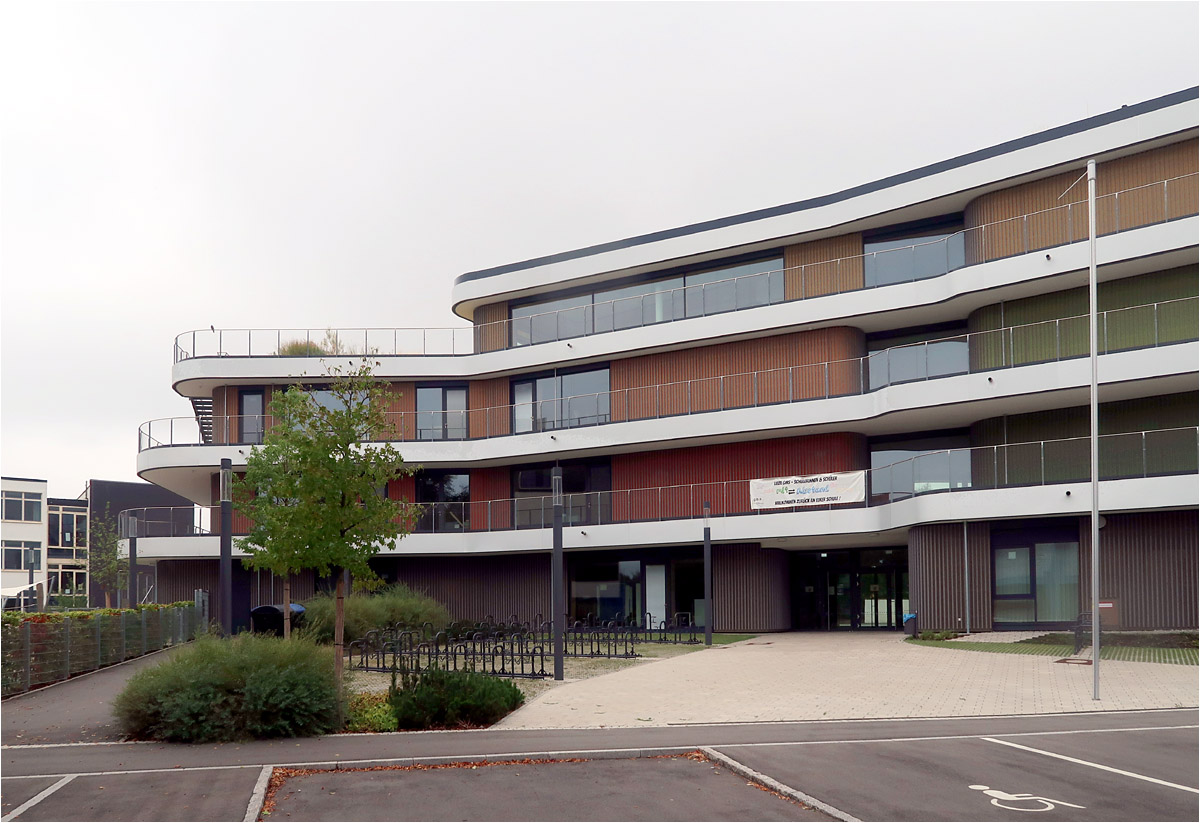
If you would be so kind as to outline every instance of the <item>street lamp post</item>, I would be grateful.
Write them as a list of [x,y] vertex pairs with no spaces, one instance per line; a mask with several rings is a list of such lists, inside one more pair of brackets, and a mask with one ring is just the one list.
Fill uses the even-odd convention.
[[552,592],[552,628],[554,635],[554,679],[561,682],[564,678],[564,652],[565,608],[564,596],[563,525],[562,468],[557,466],[552,469],[552,509],[553,543],[551,576]]
[[1087,161],[1089,245],[1089,286],[1090,380],[1090,474],[1091,496],[1091,564],[1092,630],[1093,700],[1100,700],[1100,615],[1099,606],[1100,530],[1099,507],[1098,434],[1098,328],[1096,218],[1096,164],[1094,159]]
[[220,464],[220,549],[218,594],[220,623],[222,634],[228,636],[232,634],[232,479],[232,464],[230,458],[222,458]]
[[712,592],[712,559],[711,532],[709,519],[711,510],[710,502],[706,501],[703,505],[703,555],[705,626],[705,646],[712,646],[713,621]]
[[128,542],[128,563],[127,588],[128,608],[134,608],[138,605],[137,582],[137,516],[130,515],[126,520],[126,535]]

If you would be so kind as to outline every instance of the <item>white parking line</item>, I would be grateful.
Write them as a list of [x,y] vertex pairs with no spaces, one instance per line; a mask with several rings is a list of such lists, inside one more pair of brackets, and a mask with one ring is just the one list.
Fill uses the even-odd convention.
[[72,774],[64,777],[23,804],[18,807],[8,814],[0,818],[0,823],[7,823],[29,809],[37,805],[51,795],[74,779],[77,775]]
[[1119,769],[1101,764],[1031,747],[1026,746],[1009,741],[986,737],[982,737],[983,740],[1066,761],[1133,778],[1177,789],[1196,794],[1200,794],[1200,789],[1195,788]]
[[794,799],[812,808],[819,810],[836,819],[850,823],[862,823],[859,819],[792,787],[782,783],[735,760],[709,747],[705,747],[700,750],[712,760],[723,764],[731,771],[758,783],[774,791]]
[[274,767],[266,764],[262,768],[250,799],[242,823],[253,823],[257,820],[263,804],[268,786]]

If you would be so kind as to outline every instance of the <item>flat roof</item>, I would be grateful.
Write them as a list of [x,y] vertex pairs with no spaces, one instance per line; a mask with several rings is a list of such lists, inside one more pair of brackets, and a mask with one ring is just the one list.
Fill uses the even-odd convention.
[[790,203],[632,237],[462,274],[453,283],[459,284],[660,241],[821,207],[1005,154],[1182,103],[1200,97],[1200,85],[1189,88],[1005,142],[912,170],[829,194]]

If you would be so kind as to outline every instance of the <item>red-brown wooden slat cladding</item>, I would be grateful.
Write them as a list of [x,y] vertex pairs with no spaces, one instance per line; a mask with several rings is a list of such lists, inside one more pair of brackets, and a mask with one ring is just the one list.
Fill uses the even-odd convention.
[[470,381],[468,391],[469,427],[469,437],[476,438],[510,434],[511,430],[510,389],[510,377]]
[[[708,498],[714,515],[750,512],[749,488],[746,482],[724,482],[864,469],[868,461],[866,437],[855,433],[826,434],[617,455],[612,455],[612,516],[616,522],[700,516],[703,502]],[[695,488],[657,488],[695,485]],[[626,490],[645,490],[622,494]]]
[[615,360],[610,363],[611,408],[614,421],[730,409],[793,400],[858,393],[861,389],[859,358],[865,354],[865,339],[862,331],[851,327],[834,327]]
[[550,615],[550,555],[546,553],[528,553],[515,555],[438,557],[401,557],[384,561],[395,563],[396,579],[444,604],[456,620],[480,620],[489,615],[501,620],[515,614],[522,620],[533,620],[536,614]]
[[474,313],[473,321],[475,326],[475,352],[485,352],[503,349],[508,346],[508,325],[505,321],[509,318],[508,302],[500,302],[477,307]]
[[494,505],[489,505],[488,501],[507,500],[512,497],[511,488],[511,470],[508,466],[472,469],[470,473],[470,493],[471,497],[470,514],[471,529],[479,531],[506,529],[512,527],[512,505],[507,503]]
[[[1086,164],[1080,160],[1079,169],[982,195],[969,203],[965,211],[965,225],[967,229],[967,263],[976,263],[1069,242],[1084,240],[1088,237],[1086,184],[1082,181],[1063,199],[1058,198],[1079,176]],[[1162,187],[1154,186],[1097,202],[1098,231],[1103,234],[1120,228],[1125,229],[1195,213],[1197,208],[1195,178],[1170,184],[1165,204]],[[1197,169],[1197,142],[1188,140],[1100,164],[1097,169],[1097,195],[1102,196],[1194,173]],[[1065,208],[1025,219],[1012,219],[1068,204],[1074,202],[1069,219]],[[1002,225],[988,225],[986,230],[975,228],[1007,220]]]
[[411,383],[389,383],[387,387],[388,393],[388,400],[385,410],[387,417],[387,429],[390,433],[391,438],[406,441],[416,440],[415,394],[415,386]]
[[863,244],[861,232],[787,246],[784,251],[785,279],[785,299],[790,300],[800,299],[860,289],[865,285],[862,260]]
[[[964,594],[963,531],[961,523],[915,525],[908,534],[908,556],[911,606],[918,616],[917,620],[919,631],[964,630],[966,625],[966,610]],[[990,630],[992,626],[990,523],[969,523],[967,536],[970,572],[971,607],[970,624],[972,632]]]
[[[1116,600],[1121,629],[1140,629],[1197,628],[1198,525],[1197,512],[1193,510],[1148,513],[1106,514],[1101,532],[1100,598]],[[1080,611],[1091,609],[1091,552],[1090,517],[1079,518],[1080,550]],[[1195,486],[1195,478],[1183,477],[1178,481]]]
[[781,550],[761,548],[756,544],[730,544],[713,546],[713,596],[714,630],[722,632],[759,632],[784,631],[791,628],[789,565],[787,553]]

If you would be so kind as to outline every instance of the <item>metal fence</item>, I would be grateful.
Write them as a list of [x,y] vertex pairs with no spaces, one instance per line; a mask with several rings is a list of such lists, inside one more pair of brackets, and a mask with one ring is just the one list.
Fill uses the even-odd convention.
[[[530,402],[451,411],[386,412],[384,428],[369,439],[396,442],[476,440],[809,401],[861,394],[908,383],[1088,357],[1088,315],[1074,316],[952,336],[878,350],[863,357],[648,385]],[[1197,297],[1187,297],[1098,313],[1099,354],[1173,345],[1197,340]],[[161,447],[221,444],[256,445],[275,424],[272,414],[252,415],[213,415],[203,430],[196,416],[155,419],[139,425],[138,451]]]
[[[547,678],[546,659],[553,654],[554,637],[552,624],[538,615],[531,622],[520,622],[514,614],[507,622],[497,623],[489,617],[479,623],[455,623],[441,631],[434,631],[431,623],[412,630],[401,625],[372,631],[349,645],[352,667],[368,671],[422,673],[433,670],[472,671],[502,677]],[[590,615],[583,619],[568,622],[564,630],[564,656],[572,658],[632,659],[638,657],[637,644],[647,643],[696,644],[700,642],[698,629],[690,613],[680,612],[667,619],[657,621],[648,612],[642,621],[596,620]]]
[[193,639],[206,626],[195,606],[121,611],[117,613],[98,611],[51,622],[38,622],[36,617],[20,622],[4,622],[2,630],[2,695],[6,697],[67,679]]

